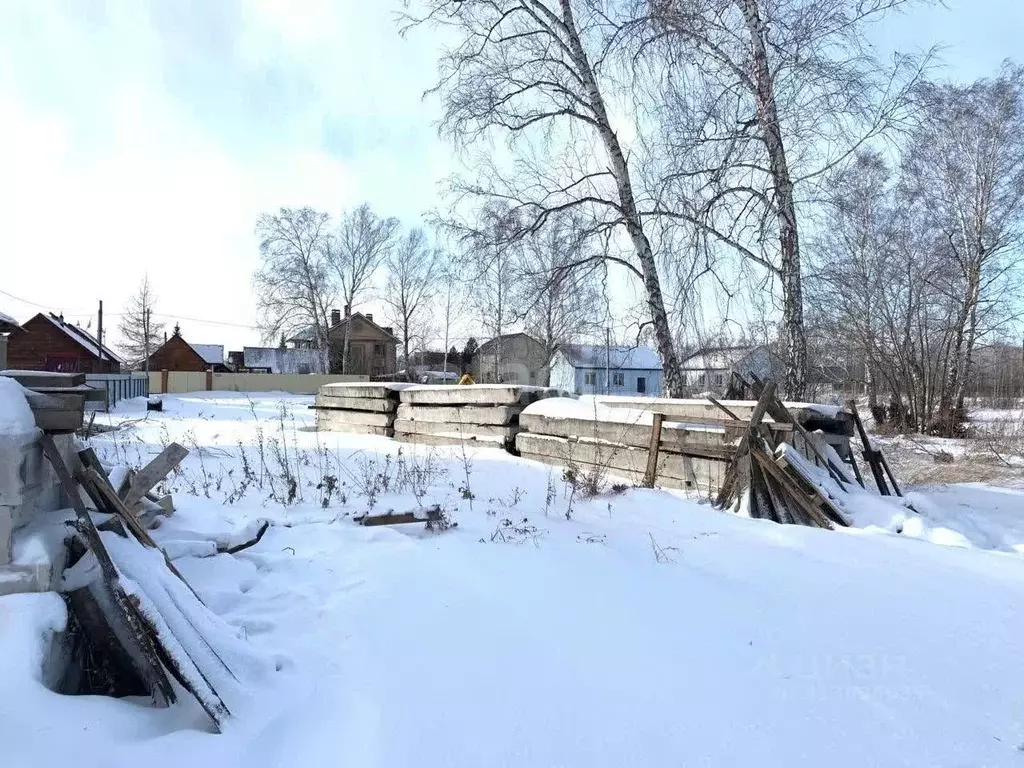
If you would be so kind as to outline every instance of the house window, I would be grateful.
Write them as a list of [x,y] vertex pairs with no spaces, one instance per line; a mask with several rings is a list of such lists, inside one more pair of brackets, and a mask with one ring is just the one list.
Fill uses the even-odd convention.
[[584,379],[585,384],[589,386],[596,386],[596,372],[586,372]]
[[79,372],[79,360],[76,356],[70,355],[47,355],[45,359],[45,370],[51,372]]
[[514,371],[506,372],[504,379],[507,383],[517,384],[519,379],[518,378],[518,373]]
[[536,377],[536,372],[534,371],[530,371],[529,374],[529,379],[531,382],[535,381]]
[[646,383],[646,377],[637,377],[637,392],[641,394],[645,394],[647,390]]
[[373,346],[373,351],[374,355],[380,356],[384,356],[384,345],[376,342]]
[[615,372],[617,373],[613,373],[613,386],[624,386],[624,373],[620,372]]

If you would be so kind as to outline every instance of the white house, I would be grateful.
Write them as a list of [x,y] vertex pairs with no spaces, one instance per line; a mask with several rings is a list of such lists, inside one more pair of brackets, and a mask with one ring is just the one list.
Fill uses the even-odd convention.
[[550,385],[577,394],[644,395],[654,397],[660,395],[662,384],[662,365],[659,357],[655,351],[646,347],[615,347],[576,345],[561,345],[555,353],[551,366]]
[[751,372],[763,379],[778,377],[781,369],[781,363],[777,355],[765,345],[748,345],[742,346],[705,348],[684,356],[680,364],[684,386],[697,391],[723,391],[729,387],[731,375],[734,371],[749,380]]

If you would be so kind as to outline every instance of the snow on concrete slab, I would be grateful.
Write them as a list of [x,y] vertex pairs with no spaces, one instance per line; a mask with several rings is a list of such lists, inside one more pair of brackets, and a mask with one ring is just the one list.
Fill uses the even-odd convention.
[[554,397],[565,394],[557,389],[544,387],[495,384],[444,386],[419,385],[401,392],[401,401],[406,404],[415,405],[434,405],[489,404],[494,405],[525,404],[540,398]]
[[0,436],[18,436],[35,435],[37,431],[35,418],[26,398],[24,389],[16,380],[5,377],[0,377]]
[[[618,424],[653,426],[654,411],[638,408],[622,408],[610,407],[599,399],[589,397],[577,399],[560,397],[540,400],[529,405],[523,410],[521,418],[527,417],[527,421],[537,417],[549,419],[567,419]],[[724,432],[724,427],[702,424],[696,416],[693,421],[675,420],[663,422],[663,429],[685,429],[718,432]]]
[[[631,407],[652,409],[690,406],[714,411],[724,417],[725,413],[707,399],[695,398],[654,398],[605,395],[599,395],[594,398],[611,407]],[[787,401],[783,404],[790,410],[807,410],[828,418],[837,418],[842,414],[847,413],[844,407],[835,405]],[[757,405],[755,400],[719,400],[722,404],[731,410],[751,410]]]

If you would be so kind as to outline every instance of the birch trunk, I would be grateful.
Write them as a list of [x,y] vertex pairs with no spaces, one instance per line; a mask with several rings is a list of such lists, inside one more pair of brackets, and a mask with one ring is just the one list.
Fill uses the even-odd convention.
[[562,19],[576,68],[585,88],[603,145],[609,156],[624,224],[640,264],[644,287],[659,354],[662,359],[665,395],[669,397],[680,397],[683,393],[683,383],[665,306],[653,250],[643,228],[631,182],[630,172],[619,139],[612,128],[605,103],[592,68],[579,36],[570,0],[560,0]]
[[806,385],[807,346],[803,317],[802,287],[800,253],[793,187],[780,127],[772,77],[767,56],[765,26],[761,17],[757,0],[736,0],[743,14],[750,40],[755,92],[756,116],[769,159],[769,166],[776,195],[776,214],[779,228],[780,258],[779,272],[783,295],[782,339],[784,346],[786,366],[785,394],[791,399],[801,399],[805,395]]

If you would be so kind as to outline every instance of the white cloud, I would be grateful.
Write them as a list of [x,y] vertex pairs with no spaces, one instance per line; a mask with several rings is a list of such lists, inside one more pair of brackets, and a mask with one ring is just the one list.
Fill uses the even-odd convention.
[[[2,290],[71,314],[90,311],[102,297],[108,314],[119,310],[146,271],[157,288],[161,311],[181,316],[250,324],[255,322],[250,277],[259,260],[253,230],[257,214],[283,206],[313,205],[334,213],[365,198],[384,213],[401,215],[412,225],[417,214],[435,204],[434,180],[448,171],[448,153],[435,138],[429,108],[418,97],[432,75],[429,45],[409,46],[397,36],[387,4],[306,2],[298,14],[293,4],[266,0],[236,5],[181,2],[167,18],[168,6],[121,3],[59,6],[21,2],[0,7],[0,147],[0,227],[4,233]],[[181,320],[187,339],[238,346],[257,341],[253,331]],[[0,307],[24,320],[37,309],[0,295]],[[415,77],[404,69],[415,63]]]

